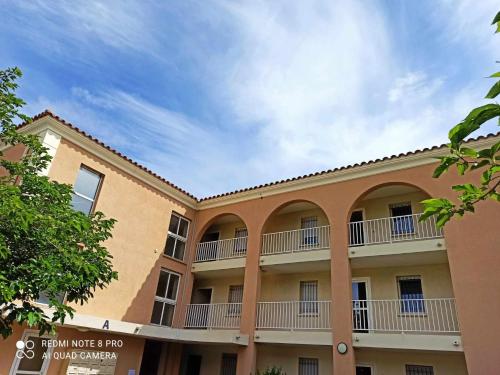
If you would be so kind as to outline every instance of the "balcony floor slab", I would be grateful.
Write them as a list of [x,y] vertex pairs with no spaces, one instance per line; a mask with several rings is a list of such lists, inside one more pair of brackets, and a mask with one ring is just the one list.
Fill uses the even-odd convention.
[[353,333],[353,346],[361,348],[396,349],[420,350],[435,351],[463,352],[463,348],[460,335],[427,334],[395,333]]
[[255,333],[255,342],[263,343],[286,344],[315,345],[326,345],[330,346],[333,345],[332,332],[330,331],[292,331],[270,330],[257,330]]

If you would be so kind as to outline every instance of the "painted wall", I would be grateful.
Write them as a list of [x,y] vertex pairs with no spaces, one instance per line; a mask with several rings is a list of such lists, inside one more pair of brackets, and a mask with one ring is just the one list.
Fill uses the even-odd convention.
[[[116,374],[127,374],[129,369],[135,369],[138,374],[142,357],[144,343],[144,339],[109,334],[105,333],[87,332],[81,332],[75,329],[65,328],[61,327],[57,329],[57,340],[68,340],[70,344],[68,347],[54,348],[52,356],[56,352],[62,355],[77,350],[112,352],[116,353],[117,357]],[[5,340],[0,340],[0,374],[8,374],[12,365],[16,351],[15,343],[21,339],[25,329],[19,328],[14,331],[14,334]],[[94,340],[95,345],[97,345],[98,340],[102,340],[104,347],[107,340],[121,340],[123,344],[121,348],[113,347],[109,343],[108,348],[97,349],[89,346],[85,347],[75,347],[71,345],[72,340]],[[47,375],[59,375],[66,374],[67,367],[69,363],[69,359],[61,359],[61,355],[59,358],[53,357],[49,364]]]
[[282,214],[279,213],[279,211],[274,214],[270,217],[266,223],[264,233],[271,233],[292,230],[301,229],[301,219],[309,217],[317,217],[318,221],[318,226],[322,226],[329,225],[328,220],[324,213],[319,207],[315,209],[305,210]]
[[364,350],[356,349],[355,355],[357,364],[372,365],[374,368],[374,375],[398,375],[405,374],[405,364],[433,366],[435,375],[467,375],[467,370],[464,355],[461,353],[439,353],[406,351],[392,351],[370,350]]
[[356,209],[364,208],[366,217],[365,220],[389,217],[391,216],[390,205],[399,203],[410,202],[412,207],[412,211],[414,214],[423,212],[423,207],[420,202],[429,197],[423,192],[415,192],[413,193],[409,193],[371,199],[363,200],[356,205]]
[[322,272],[316,272],[293,274],[278,274],[269,272],[262,275],[260,295],[259,301],[263,302],[282,301],[300,301],[300,281],[318,281],[318,300],[327,301],[331,300],[331,290],[330,273],[324,271]]
[[454,297],[450,272],[448,264],[432,264],[432,265],[388,267],[365,269],[354,269],[352,272],[352,278],[362,277],[361,278],[369,277],[371,286],[371,299],[399,299],[397,280],[397,276],[421,276],[421,279],[424,298],[450,298]]
[[216,223],[212,225],[207,229],[206,233],[210,233],[219,232],[219,240],[235,238],[235,233],[236,229],[240,229],[245,228],[244,222],[240,220],[232,222],[218,224]]
[[332,353],[330,347],[287,346],[277,346],[265,344],[259,344],[257,351],[257,367],[260,371],[264,371],[268,367],[276,366],[281,367],[285,371],[287,375],[298,375],[298,369],[299,357],[306,358],[315,358],[319,360],[319,375],[332,375]]
[[196,299],[196,290],[202,288],[212,288],[212,303],[228,303],[229,287],[232,285],[243,285],[244,283],[243,277],[231,277],[229,278],[220,278],[202,279],[196,280],[193,289],[193,301],[197,300]]
[[[104,176],[95,209],[103,212],[109,217],[117,219],[113,232],[113,238],[107,241],[106,245],[113,257],[113,265],[119,276],[119,280],[111,283],[109,287],[103,290],[97,290],[93,300],[82,306],[74,306],[79,313],[146,324],[150,321],[151,313],[160,270],[162,267],[184,275],[187,268],[185,263],[170,259],[163,255],[163,250],[166,239],[170,217],[173,211],[192,219],[194,212],[166,195],[154,190],[131,176],[100,160],[67,141],[62,140],[58,149],[50,170],[49,177],[60,182],[74,184],[81,164],[96,170]],[[182,278],[179,291],[182,295],[184,278]]]

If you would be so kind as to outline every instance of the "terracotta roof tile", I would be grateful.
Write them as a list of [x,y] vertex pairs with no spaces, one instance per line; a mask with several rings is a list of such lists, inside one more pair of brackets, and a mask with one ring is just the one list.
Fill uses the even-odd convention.
[[[330,169],[316,172],[304,175],[267,183],[251,187],[244,188],[228,192],[202,198],[198,198],[184,190],[133,160],[95,138],[77,127],[54,114],[50,110],[46,110],[34,116],[33,121],[47,116],[51,117],[74,130],[103,147],[117,155],[175,189],[193,199],[199,202],[207,201],[213,199],[229,196],[244,192],[255,190],[262,188],[299,180],[321,175],[333,173],[344,170],[377,163],[383,161],[390,160],[421,153],[446,147],[446,144],[429,148],[425,148],[376,159]],[[490,134],[470,139],[466,142],[468,142],[500,136],[500,131],[495,134],[491,133]],[[20,125],[19,128],[27,125],[26,123]]]

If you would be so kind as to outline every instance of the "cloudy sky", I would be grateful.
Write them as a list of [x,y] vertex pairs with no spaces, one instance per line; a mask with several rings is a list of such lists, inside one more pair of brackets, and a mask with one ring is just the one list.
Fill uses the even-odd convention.
[[[450,127],[462,119],[473,106],[484,103],[483,98],[491,82],[484,78],[499,68],[494,61],[500,59],[500,36],[494,36],[490,23],[498,7],[498,0],[399,1],[393,0],[342,1],[338,0],[284,1],[183,0],[175,1],[0,1],[3,16],[0,25],[0,67],[18,65],[24,73],[19,93],[28,103],[26,110],[31,116],[47,108],[199,197],[443,143]],[[495,124],[489,124],[481,133],[497,131]]]

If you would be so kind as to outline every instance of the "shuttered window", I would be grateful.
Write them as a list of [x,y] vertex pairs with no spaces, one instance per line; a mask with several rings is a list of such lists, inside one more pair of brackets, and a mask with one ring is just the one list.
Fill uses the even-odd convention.
[[222,355],[221,364],[220,375],[236,375],[237,361],[237,354],[231,353],[223,353]]
[[303,246],[314,246],[319,244],[318,237],[318,220],[316,216],[311,217],[305,217],[301,219],[301,240]]
[[319,360],[315,358],[299,358],[299,369],[298,374],[301,375],[319,375]]
[[433,367],[432,366],[412,365],[406,365],[406,375],[434,375]]
[[318,314],[318,281],[300,281],[300,314]]
[[229,287],[228,299],[228,303],[232,305],[228,305],[228,314],[232,316],[239,316],[241,313],[241,305],[243,298],[243,285],[234,285]]

